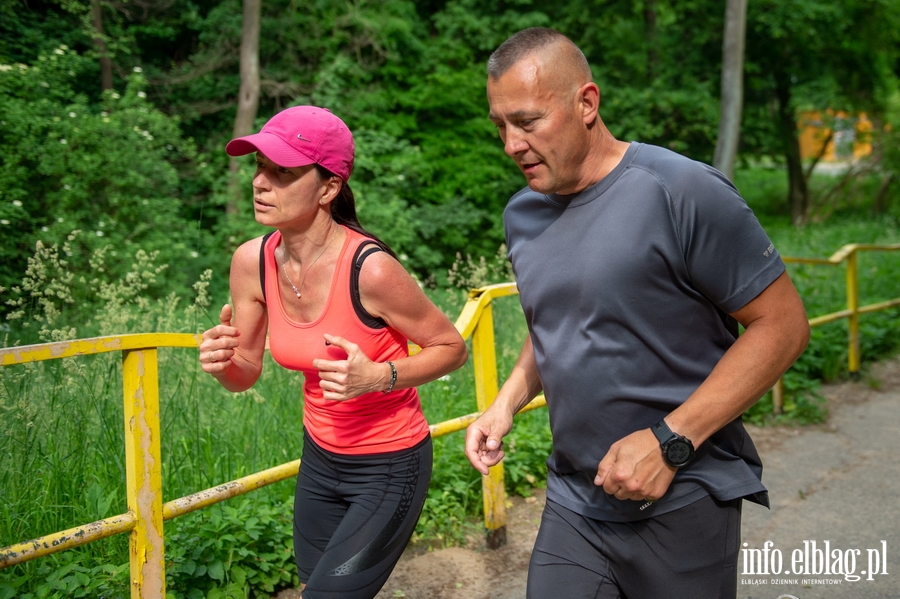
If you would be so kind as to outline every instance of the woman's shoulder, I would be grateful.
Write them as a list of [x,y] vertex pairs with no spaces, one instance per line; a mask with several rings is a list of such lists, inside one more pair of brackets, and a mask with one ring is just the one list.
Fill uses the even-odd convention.
[[234,251],[232,258],[232,270],[246,271],[256,273],[258,273],[261,254],[261,245],[271,234],[263,235],[244,242]]

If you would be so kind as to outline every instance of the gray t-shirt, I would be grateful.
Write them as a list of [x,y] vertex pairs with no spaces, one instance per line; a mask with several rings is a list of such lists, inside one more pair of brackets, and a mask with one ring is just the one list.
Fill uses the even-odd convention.
[[618,166],[597,184],[573,196],[545,195],[526,188],[511,198],[504,213],[507,243],[535,353],[538,370],[548,404],[554,449],[549,459],[548,497],[577,513],[600,520],[631,521],[671,511],[710,494],[723,501],[747,496],[767,506],[767,495],[760,479],[763,465],[739,417],[698,447],[695,461],[679,470],[665,497],[641,511],[641,502],[615,499],[593,484],[596,468],[612,443],[638,430],[649,427],[686,400],[705,379],[738,335],[738,323],[727,314],[748,304],[784,271],[784,264],[747,204],[728,180],[715,169],[658,147],[633,142]]

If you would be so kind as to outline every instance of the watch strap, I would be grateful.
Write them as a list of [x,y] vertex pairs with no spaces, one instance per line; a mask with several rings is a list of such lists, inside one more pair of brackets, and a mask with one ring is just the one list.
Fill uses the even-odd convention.
[[678,437],[668,426],[664,419],[661,419],[651,427],[651,429],[661,445],[663,445],[674,438]]

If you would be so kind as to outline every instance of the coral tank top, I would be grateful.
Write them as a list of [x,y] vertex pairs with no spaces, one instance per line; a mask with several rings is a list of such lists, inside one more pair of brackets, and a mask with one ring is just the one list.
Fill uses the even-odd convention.
[[340,454],[360,455],[395,451],[413,447],[430,433],[421,408],[416,388],[397,390],[388,393],[375,391],[344,401],[327,400],[323,398],[318,371],[311,366],[314,359],[342,360],[347,358],[346,352],[338,347],[325,344],[324,333],[342,337],[358,345],[367,357],[375,363],[408,357],[408,341],[399,333],[387,326],[379,328],[375,323],[364,323],[354,307],[351,292],[351,279],[354,257],[359,247],[371,239],[345,227],[346,236],[337,264],[324,310],[316,320],[311,322],[294,322],[285,312],[278,279],[279,268],[273,253],[282,240],[277,230],[266,239],[263,251],[265,290],[267,301],[270,352],[277,363],[286,368],[303,372],[304,427],[314,441],[326,450]]

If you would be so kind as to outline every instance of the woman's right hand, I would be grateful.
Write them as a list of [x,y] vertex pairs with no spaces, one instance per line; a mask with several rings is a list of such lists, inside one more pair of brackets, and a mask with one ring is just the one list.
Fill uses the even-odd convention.
[[202,341],[199,347],[199,358],[202,370],[212,375],[223,373],[231,366],[235,348],[239,345],[238,338],[240,334],[239,330],[231,325],[232,315],[232,308],[229,304],[225,304],[220,311],[220,324],[204,332],[202,336]]

